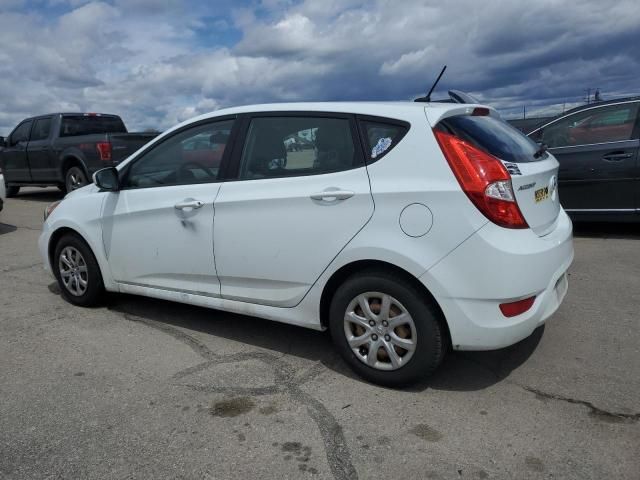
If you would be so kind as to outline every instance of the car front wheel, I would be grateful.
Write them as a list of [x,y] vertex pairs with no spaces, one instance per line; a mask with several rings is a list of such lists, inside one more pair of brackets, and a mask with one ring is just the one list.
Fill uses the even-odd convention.
[[87,307],[97,305],[104,291],[102,276],[96,260],[90,248],[83,239],[74,234],[66,234],[58,241],[55,250],[52,266],[63,296],[68,301],[76,305]]
[[353,276],[346,280],[333,297],[330,309],[330,326],[331,334],[338,351],[356,373],[372,382],[389,386],[401,386],[416,382],[432,373],[440,364],[445,352],[444,335],[439,319],[440,313],[423,293],[401,276],[392,273],[372,271]]

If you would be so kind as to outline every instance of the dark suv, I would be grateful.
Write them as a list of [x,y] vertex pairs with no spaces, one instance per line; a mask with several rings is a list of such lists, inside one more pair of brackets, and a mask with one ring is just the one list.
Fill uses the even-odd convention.
[[640,161],[639,157],[640,137],[640,96],[585,105],[574,109],[527,134],[534,140],[545,144],[560,163],[558,179],[561,204],[575,220],[640,221]]

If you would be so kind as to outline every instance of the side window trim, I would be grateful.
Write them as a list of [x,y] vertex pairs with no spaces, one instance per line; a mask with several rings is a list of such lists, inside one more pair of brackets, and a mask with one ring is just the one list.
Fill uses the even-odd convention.
[[[262,179],[240,179],[240,169],[243,151],[246,143],[252,118],[276,117],[331,118],[348,120],[354,148],[354,154],[357,165],[354,165],[350,170],[366,166],[366,156],[361,143],[356,115],[351,113],[323,111],[282,111],[252,112],[240,114],[238,120],[238,135],[233,146],[232,156],[225,174],[224,181],[234,182],[235,181],[253,181]],[[318,173],[311,173],[308,175],[300,175],[297,177],[306,176],[314,176]],[[272,178],[294,178],[296,177],[274,177]]]
[[[202,126],[232,120],[234,121],[228,141],[228,146],[225,146],[225,151],[221,160],[220,169],[217,181],[206,183],[219,183],[225,181],[223,175],[227,168],[234,148],[234,144],[237,138],[238,132],[238,115],[225,115],[218,117],[214,117],[191,123],[173,132],[160,140],[149,145],[135,157],[131,159],[119,173],[120,182],[123,183],[127,180],[131,169],[136,163],[144,158],[148,153],[164,144],[176,136],[188,130]],[[169,185],[147,186],[142,187],[136,186],[124,186],[120,190],[133,190],[153,188],[162,188],[176,185],[173,184]]]
[[[409,131],[412,125],[409,122],[397,119],[368,115],[356,115],[359,137],[366,164],[370,165],[378,161],[385,156],[399,144]],[[364,126],[366,122],[392,125],[400,127],[403,129],[392,147],[374,159],[367,153],[371,151],[371,146],[369,145],[368,136]]]

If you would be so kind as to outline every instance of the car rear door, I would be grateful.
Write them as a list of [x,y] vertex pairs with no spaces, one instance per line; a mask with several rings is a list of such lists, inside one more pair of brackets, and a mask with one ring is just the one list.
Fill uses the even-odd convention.
[[[245,117],[243,140],[234,151],[234,168],[221,188],[215,203],[214,240],[215,259],[223,298],[290,308],[299,303],[317,279],[335,257],[371,218],[374,206],[354,119],[352,115],[310,112],[273,113]],[[293,138],[300,149],[286,148]]]
[[3,172],[6,182],[28,182],[32,180],[27,154],[27,148],[33,123],[33,120],[26,120],[17,126],[8,138],[7,144],[6,148],[2,151],[3,164]]
[[559,190],[562,204],[567,211],[577,213],[581,212],[598,213],[633,211],[636,202],[637,174],[636,166],[639,145],[637,120],[639,101],[591,107],[559,119],[532,133],[531,137],[548,145],[550,152],[559,160]]
[[57,179],[57,169],[55,168],[54,157],[50,138],[52,129],[52,125],[53,117],[49,117],[35,118],[30,140],[28,144],[27,151],[28,160],[30,167],[33,181],[50,181]]

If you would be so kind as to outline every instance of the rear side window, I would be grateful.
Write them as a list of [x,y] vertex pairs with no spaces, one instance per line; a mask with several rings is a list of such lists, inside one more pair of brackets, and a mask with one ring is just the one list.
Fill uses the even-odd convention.
[[60,137],[64,137],[105,133],[127,133],[126,129],[121,119],[113,116],[85,115],[78,115],[76,116],[64,116],[61,124]]
[[367,158],[369,163],[376,161],[391,151],[399,142],[408,130],[408,126],[401,124],[362,120],[360,123],[361,128],[365,135],[366,149]]
[[546,153],[535,159],[534,154],[540,149],[537,144],[518,130],[500,119],[488,116],[453,116],[445,119],[439,123],[437,127],[462,139],[467,141],[490,154],[504,161],[516,163],[534,162],[546,158]]
[[252,119],[247,135],[242,155],[240,174],[240,179],[255,179],[313,175],[346,170],[360,166],[361,162],[355,148],[350,121],[344,118],[284,116],[286,117],[257,117]]
[[44,118],[40,119],[37,119],[31,136],[31,141],[47,139],[49,136],[51,125],[52,118]]

